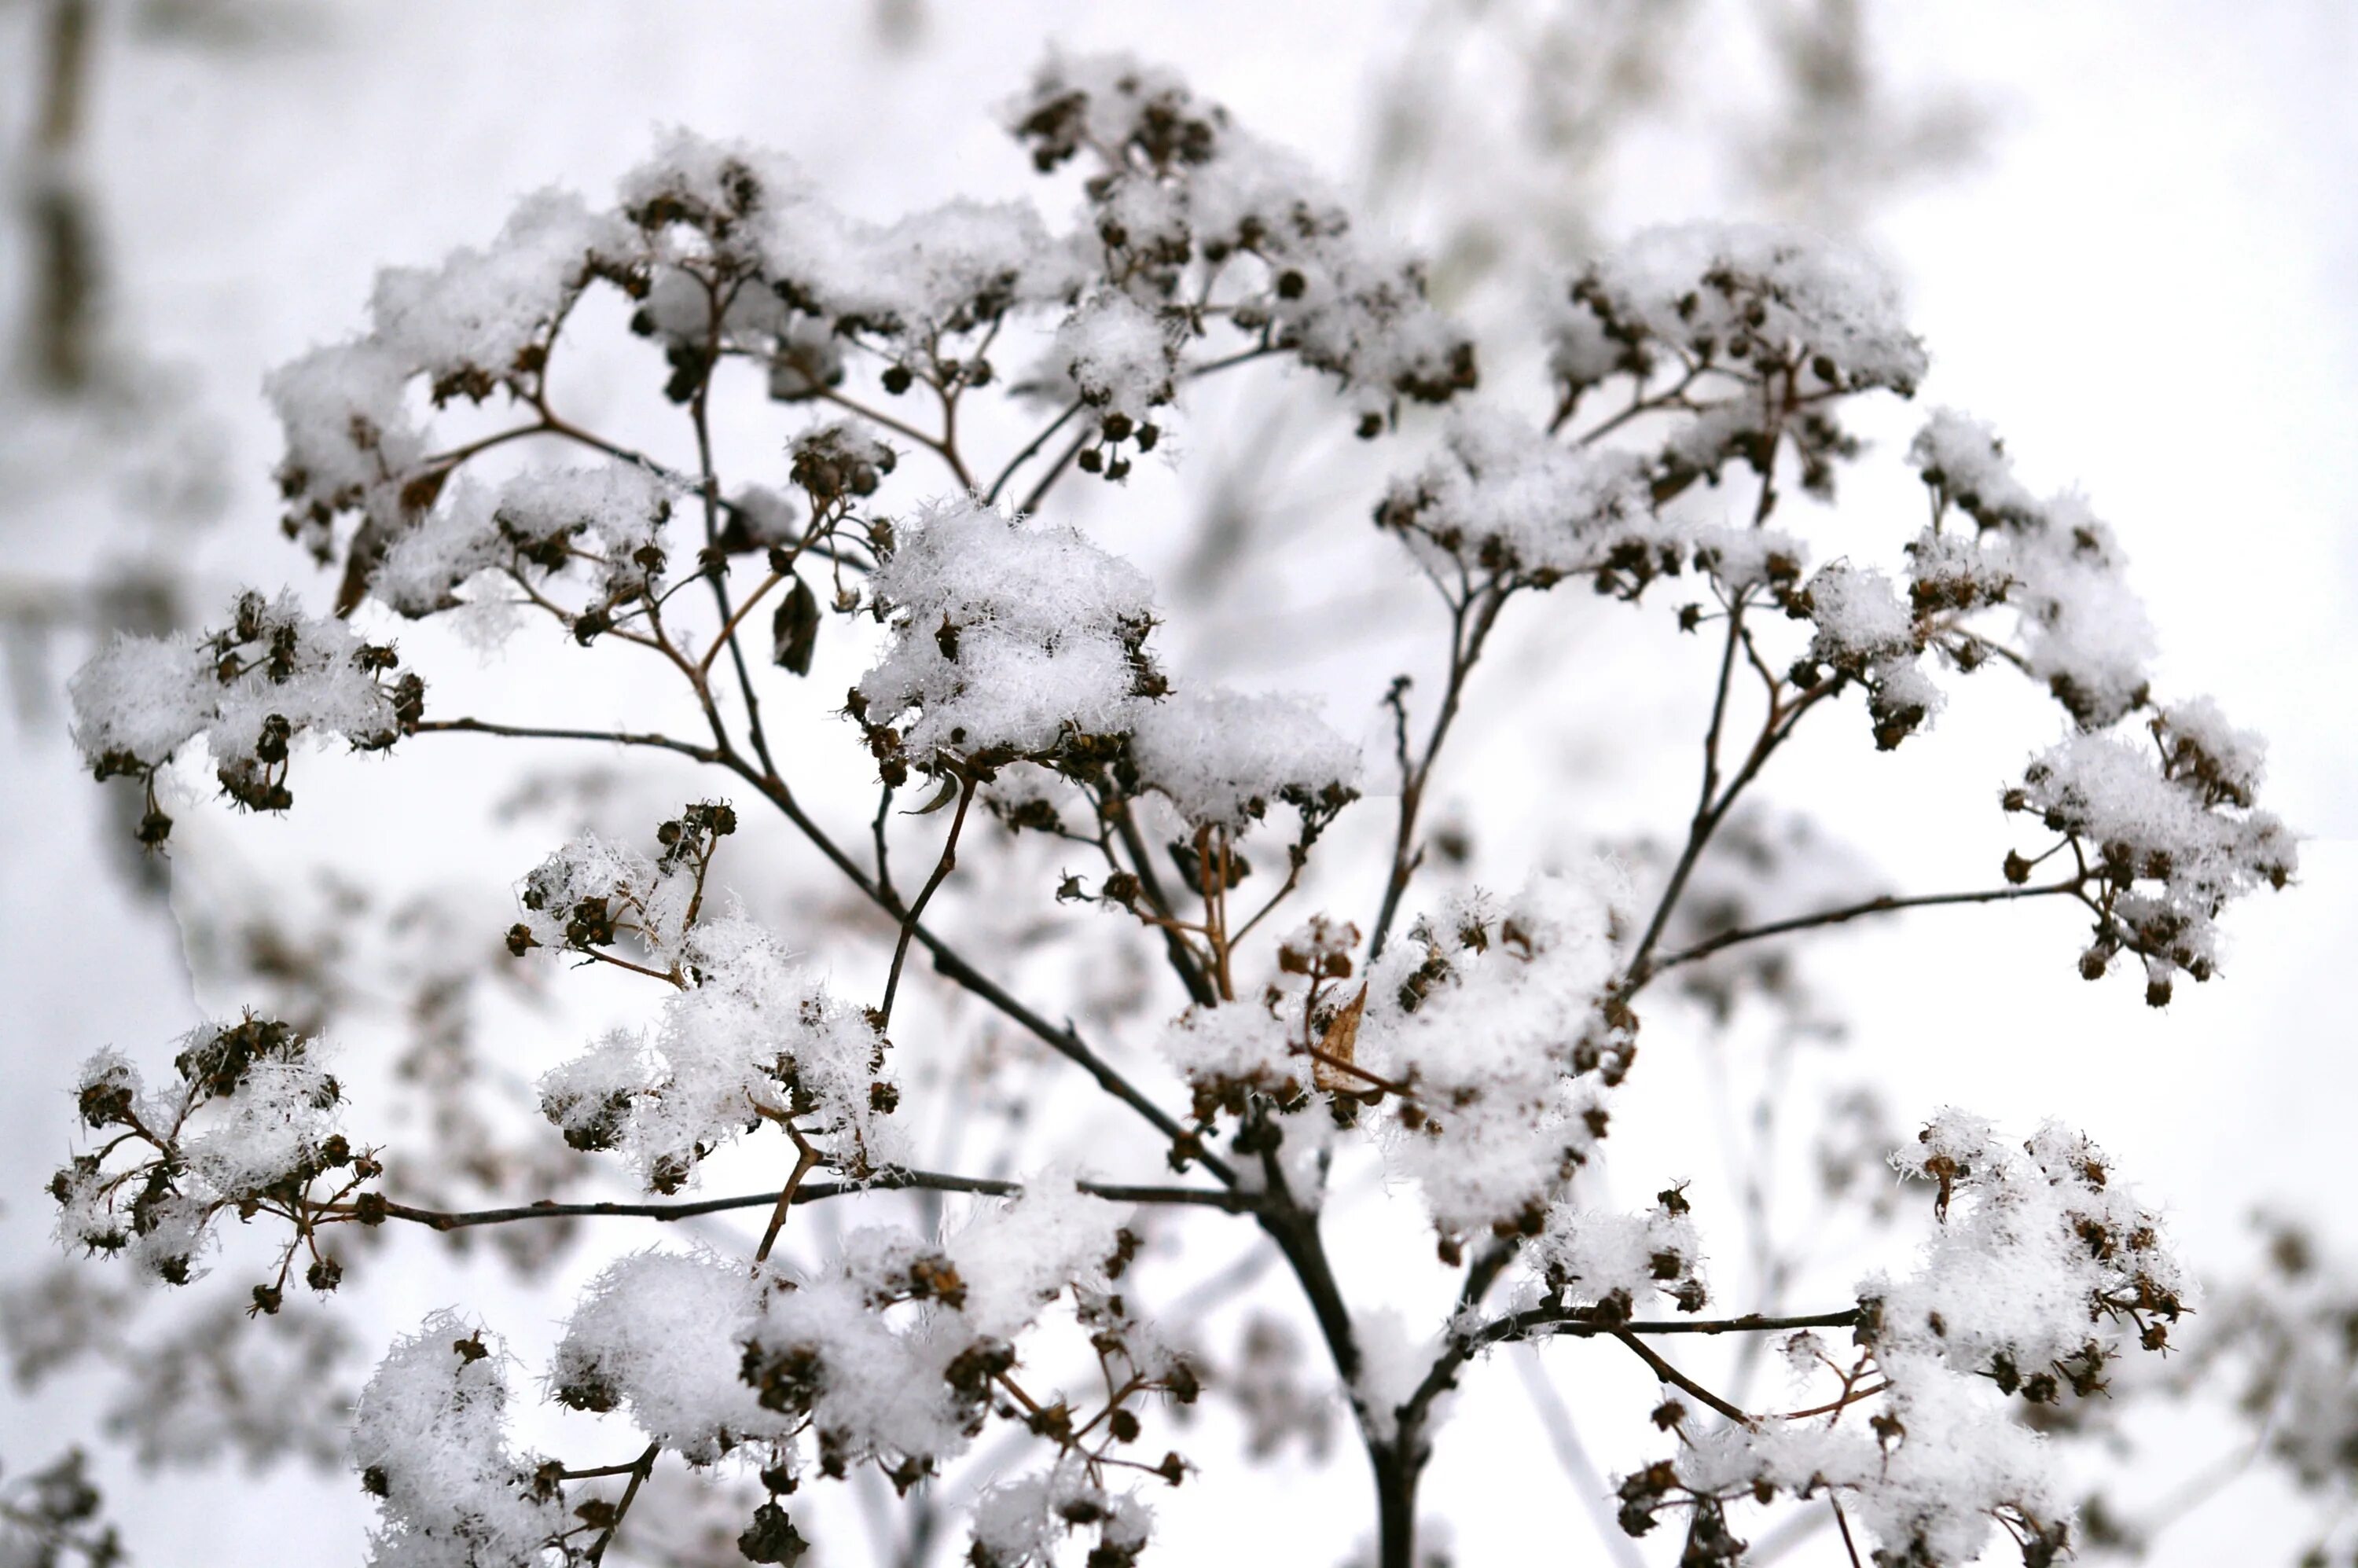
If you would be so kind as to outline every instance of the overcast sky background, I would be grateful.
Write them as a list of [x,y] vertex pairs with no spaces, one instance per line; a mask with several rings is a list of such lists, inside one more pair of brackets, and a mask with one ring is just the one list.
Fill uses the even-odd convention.
[[[2300,887],[2239,911],[2230,972],[2158,1015],[2072,976],[2068,918],[1946,924],[1937,915],[1847,939],[1854,1040],[1908,1116],[1951,1098],[2020,1124],[2064,1114],[2108,1146],[2205,1262],[2235,1258],[2256,1204],[2288,1204],[2358,1257],[2358,1219],[2332,1204],[2358,1092],[2347,1018],[2358,909],[2354,589],[2358,585],[2358,211],[2349,196],[2358,162],[2358,10],[2327,0],[2059,5],[2022,2],[1867,8],[1894,89],[1963,93],[1987,115],[1976,158],[1866,209],[1862,230],[1902,279],[1936,366],[1925,395],[1997,421],[2035,486],[2081,485],[2121,535],[2161,639],[2164,690],[2205,693],[2272,742],[2266,803],[2308,835]],[[877,218],[955,194],[1032,195],[1032,178],[991,115],[1050,43],[1167,59],[1250,125],[1351,181],[1374,172],[1371,97],[1416,76],[1423,5],[1369,3],[919,5],[527,3],[244,4],[174,36],[134,29],[113,9],[100,40],[87,158],[123,327],[188,377],[188,400],[223,431],[224,520],[161,546],[201,580],[200,612],[243,581],[325,587],[275,531],[275,432],[255,390],[265,369],[356,327],[374,269],[487,239],[519,193],[554,182],[601,195],[665,123],[785,147],[845,206]],[[112,829],[49,706],[0,720],[0,1256],[27,1259],[49,1246],[41,1181],[67,1150],[70,1066],[104,1043],[149,1053],[230,999],[192,996],[173,925],[131,892],[99,839]],[[1965,715],[1967,691],[1941,728],[1857,793],[1858,746],[1829,744],[1797,760],[1800,795],[1819,788],[1905,889],[1983,881],[2006,839],[1988,800],[2037,734]],[[144,1563],[297,1561],[297,1541],[352,1561],[368,1515],[347,1480],[168,1479],[125,1511]],[[0,577],[70,579],[160,535],[108,494],[51,425],[0,406]],[[1722,38],[1682,101],[1618,157],[1591,219],[1608,238],[1649,221],[1722,214],[1732,195],[1714,160],[1758,107],[1745,43]],[[229,834],[195,827],[178,853],[245,860],[341,848],[361,875],[410,857],[413,846],[276,835],[248,822]],[[31,1401],[0,1394],[0,1461],[22,1467],[86,1426],[70,1390]],[[0,122],[21,150],[36,6],[0,9]],[[1623,644],[1538,629],[1516,654],[1602,685]],[[1485,694],[1461,764],[1473,778],[1507,756],[1512,704],[1541,700],[1520,680]],[[2155,1562],[2216,1563],[2237,1539],[2229,1502],[2198,1518]],[[1513,1533],[1467,1517],[1457,1531],[1468,1563],[1498,1562]],[[1569,850],[1588,825],[1523,801],[1550,853]],[[1452,210],[1448,191],[1406,189],[1394,211],[1411,230]],[[1364,1484],[1347,1454],[1314,1494],[1357,1511]],[[1593,757],[1602,792],[1643,798],[1652,777]],[[1465,1419],[1524,1416],[1504,1371]],[[1486,156],[1472,123],[1440,177],[1476,178]],[[12,231],[0,253],[13,317],[25,252]],[[1174,1516],[1172,1561],[1217,1535]],[[1908,476],[1857,503],[1920,505]],[[183,890],[246,873],[183,863]],[[1693,726],[1682,712],[1662,719],[1663,744],[1686,747]],[[1603,1561],[1574,1528],[1557,1562]],[[1505,1475],[1554,1471],[1473,1451]],[[57,684],[79,656],[69,638],[47,672]],[[1912,410],[1874,432],[1904,442]]]

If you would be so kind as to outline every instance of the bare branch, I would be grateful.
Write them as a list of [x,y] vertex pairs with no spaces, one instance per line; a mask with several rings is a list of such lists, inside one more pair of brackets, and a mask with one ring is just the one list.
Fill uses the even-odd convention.
[[1651,963],[1642,970],[1633,971],[1633,983],[1638,986],[1669,969],[1702,959],[1738,944],[1842,923],[1869,915],[1908,909],[2011,902],[2024,899],[2082,893],[2085,878],[2075,878],[2071,881],[2036,886],[2019,886],[1940,894],[1907,896],[1884,895],[1853,904],[1724,933]]
[[[775,1206],[783,1195],[790,1197],[791,1206],[876,1192],[920,1190],[1016,1197],[1022,1184],[1011,1181],[915,1171],[888,1170],[864,1179],[803,1184],[787,1194],[773,1191],[673,1202],[550,1202],[471,1211],[438,1210],[389,1202],[383,1206],[385,1217],[443,1231],[531,1220],[594,1217],[638,1217],[674,1222],[718,1213]],[[1212,1207],[1233,1213],[1252,1213],[1259,1207],[1258,1195],[1231,1190],[1083,1182],[1076,1184],[1081,1191],[1113,1202],[1159,1206]],[[354,1215],[356,1206],[348,1203],[320,1206],[323,1213]]]

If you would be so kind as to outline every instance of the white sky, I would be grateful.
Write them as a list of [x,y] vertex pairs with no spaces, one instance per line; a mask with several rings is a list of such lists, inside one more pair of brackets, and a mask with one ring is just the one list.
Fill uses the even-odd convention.
[[[2358,8],[2333,3],[2050,5],[2022,2],[1875,8],[1890,55],[1909,76],[1963,83],[1994,106],[1997,128],[1980,167],[1887,208],[1869,232],[1905,279],[1937,367],[1927,395],[1997,420],[2034,482],[2082,485],[2120,533],[2162,639],[2165,687],[2208,693],[2273,743],[2268,804],[2309,834],[2301,888],[2241,914],[2233,971],[2158,1016],[2071,975],[2066,923],[1900,926],[1854,944],[1868,981],[1851,999],[1858,1044],[1909,1108],[1952,1097],[2012,1120],[2074,1116],[2168,1204],[2197,1255],[2231,1256],[2254,1204],[2331,1193],[2354,1091],[2342,979],[2358,928],[2358,726],[2351,722],[2358,491],[2358,211],[2349,198],[2358,144]],[[297,25],[239,49],[109,37],[97,90],[94,169],[126,305],[163,354],[197,367],[205,403],[231,427],[235,503],[194,557],[218,580],[305,579],[302,561],[276,540],[266,473],[275,438],[253,390],[265,368],[352,328],[374,268],[487,237],[516,193],[555,180],[600,190],[663,122],[787,146],[845,204],[882,216],[956,193],[1022,194],[1030,178],[988,115],[1050,39],[1169,59],[1250,124],[1347,172],[1360,153],[1333,146],[1401,32],[1399,3],[937,5],[913,56],[880,56],[855,5],[406,1],[283,9]],[[169,934],[107,881],[89,876],[96,804],[50,719],[0,741],[0,854],[17,895],[0,903],[7,1094],[0,1098],[1,1230],[18,1257],[47,1245],[38,1182],[64,1150],[68,1065],[102,1043],[151,1051],[193,1021]],[[255,1561],[299,1538],[348,1560],[366,1513],[341,1483],[326,1507],[298,1480],[248,1494],[242,1480],[161,1484],[138,1513],[153,1562]],[[2003,725],[1957,719],[1844,812],[1898,874],[1944,875],[1945,801],[1985,801],[2011,758]],[[1661,167],[1617,194],[1614,221],[1683,216],[1698,185],[1676,136],[1710,133],[1711,105],[1645,149]],[[37,564],[76,565],[98,533],[35,493],[0,503],[0,535]],[[0,1454],[18,1465],[57,1446],[70,1400],[0,1404]],[[2200,1519],[2157,1563],[2220,1562],[2233,1533]],[[0,81],[26,81],[27,11],[0,11]],[[1357,1510],[1362,1485],[1347,1454],[1315,1495]],[[1505,1542],[1469,1509],[1458,1533],[1471,1563]],[[1504,1367],[1484,1411],[1523,1417]],[[1801,760],[1834,780],[1856,759],[1837,748]],[[2358,1253],[2358,1220],[2325,1212],[2325,1227]],[[1246,1490],[1244,1507],[1282,1507],[1280,1494]]]

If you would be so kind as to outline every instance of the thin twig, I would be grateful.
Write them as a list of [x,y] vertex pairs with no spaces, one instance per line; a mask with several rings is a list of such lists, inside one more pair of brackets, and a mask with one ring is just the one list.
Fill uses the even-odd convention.
[[1837,1526],[1852,1568],[1862,1568],[1862,1563],[1844,1510],[1837,1497],[1829,1492],[1828,1501]]
[[611,1520],[586,1554],[586,1562],[593,1568],[602,1563],[606,1551],[619,1531],[643,1485],[650,1474],[661,1452],[661,1444],[651,1444],[631,1469],[629,1482],[615,1507]]
[[1694,962],[1737,944],[1817,927],[1841,924],[1870,914],[1917,908],[1987,903],[2082,892],[2082,879],[2063,882],[1905,897],[1887,895],[1806,915],[1725,932],[1652,963],[1645,972],[1648,979],[1681,965]]
[[881,1033],[889,1024],[906,956],[924,909],[955,867],[957,845],[977,788],[977,780],[970,776],[961,780],[955,813],[936,868],[903,916],[882,1001],[878,1010],[877,1027]]
[[[1403,1419],[1420,1418],[1434,1400],[1455,1385],[1458,1371],[1479,1351],[1499,1344],[1553,1337],[1633,1337],[1672,1335],[1753,1334],[1803,1329],[1855,1326],[1860,1318],[1857,1308],[1812,1314],[1768,1316],[1754,1314],[1723,1319],[1638,1320],[1615,1324],[1569,1314],[1581,1309],[1542,1305],[1501,1316],[1468,1333],[1454,1336],[1403,1408]],[[1468,1289],[1460,1299],[1471,1293],[1472,1279],[1491,1255],[1487,1253],[1469,1272]],[[1498,1253],[1502,1260],[1512,1254],[1502,1247]]]
[[993,503],[1018,470],[1038,453],[1041,448],[1081,409],[1083,405],[1076,401],[1067,406],[1010,460],[981,496],[986,504]]
[[487,721],[469,718],[444,720],[422,719],[415,727],[416,733],[472,733],[510,738],[577,740],[672,751],[707,763],[719,761],[720,754],[714,749],[660,734],[525,726]]
[[[713,367],[718,363],[722,321],[730,302],[708,284],[708,309],[707,348],[703,371],[691,399],[690,413],[697,443],[706,551],[719,552],[721,487],[715,465],[708,411]],[[766,773],[776,774],[761,719],[758,697],[737,633],[738,618],[732,610],[723,569],[707,572],[722,631],[714,646],[728,647],[745,710],[747,735]],[[726,744],[728,738],[712,701],[705,676],[710,659],[690,673],[690,680],[703,703],[717,740]]]
[[[912,925],[914,940],[933,957],[937,972],[994,1008],[1087,1073],[1104,1091],[1134,1109],[1176,1145],[1194,1141],[1184,1126],[1140,1090],[1086,1043],[1070,1023],[1059,1028],[1018,1000],[921,923]],[[756,770],[726,743],[707,748],[658,737],[637,737],[600,731],[494,727],[464,720],[449,722],[443,728],[539,738],[584,740],[658,746],[727,768],[768,799],[866,898],[897,920],[906,914],[899,899],[878,884],[804,809],[784,781],[773,771]],[[1235,1182],[1234,1169],[1221,1157],[1200,1149],[1188,1156],[1225,1185]]]
[[[764,1192],[676,1202],[604,1202],[560,1203],[546,1200],[527,1205],[469,1211],[438,1210],[387,1202],[383,1208],[386,1217],[444,1231],[528,1220],[589,1217],[640,1217],[672,1223],[712,1214],[775,1205],[781,1194]],[[794,1206],[871,1192],[914,1190],[1012,1196],[1022,1194],[1022,1184],[1011,1181],[918,1171],[888,1170],[862,1179],[804,1184],[791,1195]],[[1118,1203],[1213,1207],[1234,1213],[1251,1213],[1260,1206],[1257,1195],[1228,1189],[1111,1184],[1085,1181],[1076,1184],[1080,1191]],[[322,1213],[349,1217],[358,1212],[350,1202],[319,1205]]]
[[[1466,685],[1514,588],[1493,581],[1453,602],[1449,671],[1442,700],[1423,749],[1412,770],[1404,770],[1398,814],[1393,856],[1379,912],[1371,930],[1369,964],[1380,957],[1400,904],[1422,856],[1416,839],[1418,818],[1437,759],[1461,706]],[[1401,725],[1405,726],[1404,687],[1394,686],[1395,700]]]
[[1716,805],[1720,778],[1719,752],[1737,652],[1744,644],[1743,618],[1747,600],[1741,593],[1727,608],[1725,634],[1710,718],[1704,741],[1703,777],[1687,839],[1628,968],[1632,978],[1644,974],[1649,957],[1665,929],[1687,880],[1716,825],[1723,807]]
[[753,1259],[756,1271],[766,1261],[783,1228],[797,1191],[810,1170],[821,1162],[819,1153],[788,1120],[784,1123],[796,1147],[797,1158],[794,1169],[778,1195]]
[[963,491],[972,491],[973,481],[955,447],[943,438],[928,434],[903,421],[843,395],[832,389],[822,386],[816,391],[817,396],[880,427],[900,435],[933,452],[944,461]]
[[1751,1426],[1754,1419],[1745,1411],[1684,1375],[1636,1336],[1624,1329],[1613,1331],[1611,1336],[1634,1352],[1665,1382],[1681,1390],[1739,1425]]
[[1039,505],[1087,441],[1089,432],[1083,431],[1065,446],[1046,472],[1015,509],[1019,515],[1027,515],[1036,513]]

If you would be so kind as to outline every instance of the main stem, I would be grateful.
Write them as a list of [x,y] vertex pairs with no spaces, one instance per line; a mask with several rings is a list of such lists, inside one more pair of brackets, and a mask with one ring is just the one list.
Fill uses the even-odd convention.
[[[1302,1204],[1290,1191],[1271,1150],[1263,1156],[1271,1198],[1259,1217],[1260,1225],[1289,1265],[1307,1299],[1343,1387],[1357,1407],[1362,1358],[1350,1314],[1323,1245],[1317,1211]],[[1412,1568],[1415,1557],[1417,1488],[1430,1452],[1423,1439],[1423,1411],[1420,1409],[1400,1411],[1393,1436],[1383,1439],[1368,1429],[1367,1415],[1361,1416],[1361,1429],[1377,1495],[1379,1527],[1379,1568]]]
[[1379,1498],[1379,1568],[1413,1568],[1415,1561],[1415,1512],[1418,1486],[1428,1452],[1422,1445],[1421,1431],[1412,1434],[1404,1429],[1399,1444],[1369,1443],[1368,1452]]

